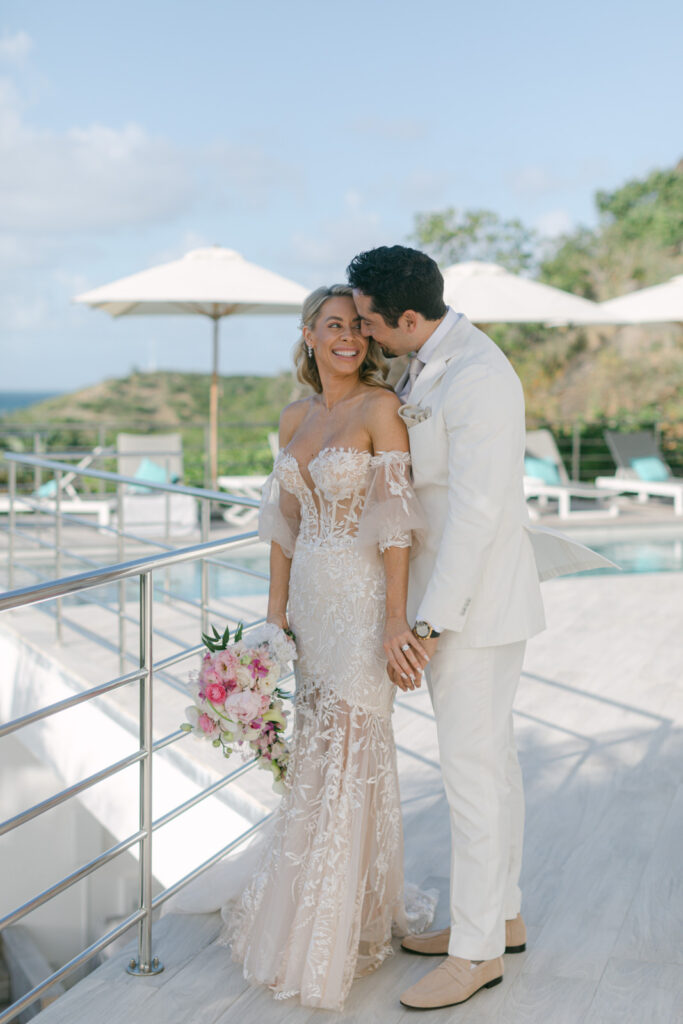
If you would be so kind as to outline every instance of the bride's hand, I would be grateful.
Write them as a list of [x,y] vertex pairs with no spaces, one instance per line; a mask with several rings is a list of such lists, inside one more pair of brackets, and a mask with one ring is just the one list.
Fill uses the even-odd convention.
[[289,628],[288,622],[286,614],[279,613],[277,614],[268,614],[266,621],[275,625],[284,630],[288,630]]
[[420,687],[422,671],[429,660],[426,651],[410,628],[404,615],[386,618],[383,646],[387,657],[389,678],[403,690],[412,690]]

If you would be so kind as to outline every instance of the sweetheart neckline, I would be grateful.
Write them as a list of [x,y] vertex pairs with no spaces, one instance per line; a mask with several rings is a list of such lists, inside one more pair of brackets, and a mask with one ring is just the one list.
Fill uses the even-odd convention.
[[[361,449],[351,446],[335,446],[329,445],[324,447],[310,459],[305,468],[310,470],[310,466],[324,453],[330,451],[337,451],[361,455],[367,455],[371,457],[375,457],[369,450]],[[300,473],[302,474],[301,465],[295,455],[286,448],[280,451],[278,456],[286,456],[294,460]]]

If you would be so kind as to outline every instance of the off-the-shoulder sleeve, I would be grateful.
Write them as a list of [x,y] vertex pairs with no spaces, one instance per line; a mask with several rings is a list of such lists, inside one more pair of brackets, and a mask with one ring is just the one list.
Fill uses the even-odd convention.
[[277,542],[287,557],[292,557],[299,530],[300,518],[300,505],[295,495],[283,488],[274,473],[270,474],[263,487],[259,516],[258,530],[259,538],[267,543]]
[[370,474],[365,500],[358,527],[358,540],[363,546],[378,545],[381,552],[390,547],[417,547],[425,525],[425,516],[411,484],[410,473],[410,456],[408,452],[388,451],[372,456]]

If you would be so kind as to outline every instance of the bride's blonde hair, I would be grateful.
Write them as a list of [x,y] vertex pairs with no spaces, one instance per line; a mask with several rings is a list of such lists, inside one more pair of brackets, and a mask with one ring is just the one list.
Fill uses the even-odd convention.
[[[293,354],[298,380],[310,386],[318,393],[322,393],[322,386],[314,354],[309,355],[302,328],[314,329],[324,303],[330,298],[340,296],[352,298],[352,287],[344,284],[335,284],[331,286],[321,286],[310,294],[303,304],[300,326],[302,333],[294,349]],[[387,374],[387,365],[376,342],[371,338],[366,356],[359,370],[359,378],[363,383],[374,386],[390,388],[385,379]]]

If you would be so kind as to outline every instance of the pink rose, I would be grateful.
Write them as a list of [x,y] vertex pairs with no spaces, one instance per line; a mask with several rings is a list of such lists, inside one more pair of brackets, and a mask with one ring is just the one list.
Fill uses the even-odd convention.
[[245,724],[249,723],[261,713],[261,700],[260,696],[252,691],[246,690],[242,690],[231,693],[227,696],[225,702],[225,708],[230,717]]
[[227,693],[226,688],[219,683],[210,683],[206,688],[206,698],[214,704],[221,704],[225,701]]
[[209,736],[218,730],[217,724],[207,713],[202,713],[198,719],[198,724],[205,735]]

